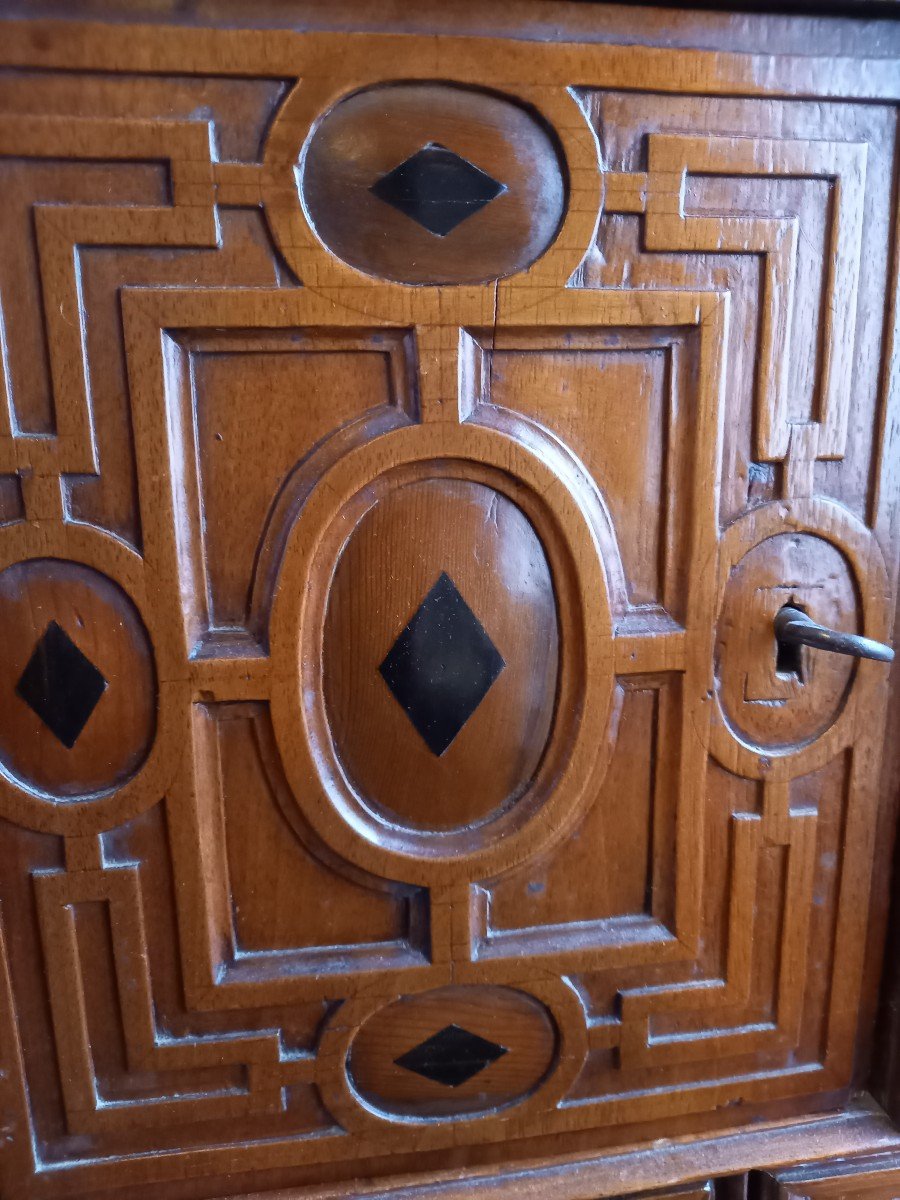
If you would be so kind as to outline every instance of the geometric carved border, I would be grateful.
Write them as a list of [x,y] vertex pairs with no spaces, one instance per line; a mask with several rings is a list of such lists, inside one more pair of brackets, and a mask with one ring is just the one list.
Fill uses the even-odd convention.
[[818,142],[756,137],[693,137],[652,133],[647,138],[648,173],[613,176],[612,194],[607,193],[606,208],[608,212],[643,213],[646,244],[651,251],[757,253],[763,257],[764,271],[760,313],[761,326],[757,378],[758,458],[771,461],[786,457],[791,432],[788,420],[788,366],[792,347],[792,318],[797,296],[797,250],[802,231],[797,215],[732,212],[726,216],[688,215],[684,209],[684,192],[690,176],[778,177],[831,182],[835,194],[825,251],[826,272],[822,302],[825,351],[819,402],[819,458],[841,458],[845,451],[851,400],[852,374],[868,145],[849,142]]

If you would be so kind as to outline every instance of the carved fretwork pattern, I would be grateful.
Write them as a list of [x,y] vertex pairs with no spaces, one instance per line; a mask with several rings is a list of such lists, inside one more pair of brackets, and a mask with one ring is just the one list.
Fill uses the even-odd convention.
[[[614,1126],[653,1129],[676,1093],[682,1115],[808,1101],[849,1088],[857,1033],[882,738],[883,677],[873,664],[822,669],[800,687],[732,614],[754,613],[764,625],[786,597],[879,639],[888,637],[897,553],[889,534],[896,482],[886,465],[898,381],[885,366],[895,115],[889,104],[829,102],[826,71],[789,83],[769,64],[767,103],[746,97],[745,63],[670,52],[651,65],[634,48],[585,47],[580,55],[535,42],[529,87],[502,45],[272,33],[235,50],[226,33],[127,31],[99,42],[12,24],[3,54],[24,74],[0,85],[0,196],[31,234],[0,246],[4,389],[0,406],[0,621],[22,605],[3,573],[23,560],[54,560],[54,588],[26,597],[41,623],[8,679],[17,725],[0,724],[0,989],[13,1195],[53,1196],[60,1177],[83,1189],[172,1177],[305,1166]],[[297,194],[306,133],[344,96],[410,71],[508,95],[548,125],[567,165],[568,205],[556,235],[501,281],[407,287],[357,272],[320,241]],[[450,245],[518,202],[503,161],[436,138],[398,152],[372,184],[372,219]],[[139,706],[129,755],[77,796],[65,766]],[[96,575],[140,634],[109,664],[80,593]],[[61,718],[46,663],[28,662],[43,632],[80,680]],[[374,773],[377,743],[406,746],[412,785],[393,794]],[[365,679],[339,657],[350,635],[372,650]],[[56,736],[27,758],[10,759],[11,743]],[[70,76],[86,71],[74,117]],[[440,207],[453,169],[457,209]],[[325,55],[335,75],[306,71]]]

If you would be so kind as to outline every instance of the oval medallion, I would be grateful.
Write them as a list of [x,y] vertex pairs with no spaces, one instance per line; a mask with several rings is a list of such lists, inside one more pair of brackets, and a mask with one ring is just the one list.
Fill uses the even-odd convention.
[[323,646],[325,699],[331,738],[340,761],[363,803],[392,822],[419,830],[464,829],[499,814],[526,792],[539,764],[552,727],[557,685],[559,637],[555,596],[549,565],[534,527],[513,501],[486,484],[458,478],[431,478],[385,488],[353,529],[338,562],[327,604]]
[[525,993],[504,986],[456,986],[400,998],[366,1020],[352,1044],[347,1067],[348,1077],[360,1097],[388,1116],[427,1118],[487,1114],[525,1099],[542,1083],[556,1063],[558,1035],[554,1020],[543,1004]]
[[566,185],[561,153],[551,132],[528,110],[516,102],[490,93],[446,84],[406,83],[366,89],[340,102],[319,124],[308,143],[301,165],[301,192],[307,214],[318,236],[340,259],[369,274],[405,283],[457,283],[486,281],[522,270],[542,254],[554,240],[565,211]]
[[150,641],[134,606],[121,589],[106,576],[86,566],[62,560],[34,559],[13,564],[0,575],[0,761],[20,786],[61,799],[88,795],[121,784],[135,773],[147,755],[154,736],[156,715],[156,677]]
[[840,631],[860,632],[860,613],[852,569],[839,548],[822,538],[806,533],[787,533],[770,537],[755,546],[734,566],[727,584],[718,627],[716,654],[717,682],[723,712],[734,733],[747,744],[768,751],[789,751],[820,736],[833,724],[841,710],[854,675],[855,661],[848,657],[797,647],[779,649],[773,630],[774,616],[782,606],[791,605],[805,611],[813,620]]

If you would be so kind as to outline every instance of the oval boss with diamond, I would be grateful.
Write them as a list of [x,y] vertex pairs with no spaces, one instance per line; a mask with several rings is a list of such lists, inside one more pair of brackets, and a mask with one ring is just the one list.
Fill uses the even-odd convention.
[[432,284],[484,282],[520,271],[543,254],[556,237],[564,216],[567,190],[563,159],[552,132],[520,103],[487,92],[445,84],[410,83],[371,88],[344,99],[322,120],[306,146],[301,165],[301,191],[307,214],[319,238],[339,258],[365,273],[403,283]]
[[[489,485],[463,478],[418,479],[400,486],[388,479],[372,485],[373,504],[347,539],[337,564],[327,607],[323,638],[324,686],[330,736],[345,773],[368,810],[395,826],[426,832],[464,830],[501,816],[527,794],[550,736],[558,684],[560,638],[552,573],[538,534],[523,511]],[[378,603],[358,603],[371,579],[379,580]],[[491,746],[490,763],[485,762],[480,747]]]
[[396,999],[364,1021],[351,1046],[347,1069],[354,1090],[370,1106],[389,1118],[424,1120],[472,1117],[518,1104],[536,1091],[558,1065],[558,1030],[553,1016],[541,1001],[513,987],[484,985],[448,986]]
[[150,751],[156,729],[157,681],[151,640],[133,603],[112,579],[87,566],[57,559],[33,559],[17,562],[0,572],[0,695],[0,768],[15,779],[18,785],[61,801],[86,797],[123,784],[135,774]]

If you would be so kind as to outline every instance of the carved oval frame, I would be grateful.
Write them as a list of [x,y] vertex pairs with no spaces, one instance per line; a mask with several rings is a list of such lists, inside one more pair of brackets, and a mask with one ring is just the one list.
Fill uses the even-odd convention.
[[[745,555],[768,538],[789,532],[807,533],[829,542],[846,558],[859,595],[863,630],[867,637],[885,641],[889,634],[890,616],[886,599],[889,593],[887,570],[875,537],[851,512],[838,503],[820,498],[773,501],[738,518],[724,533],[720,546],[716,612],[718,623],[731,570]],[[714,687],[708,750],[730,772],[752,780],[789,780],[820,769],[853,740],[860,698],[884,675],[879,664],[861,660],[844,702],[831,725],[798,747],[762,749],[742,740],[731,726],[723,709],[718,689]]]
[[[479,426],[419,425],[396,430],[352,450],[322,475],[290,531],[282,558],[270,619],[273,728],[293,797],[312,828],[335,852],[370,873],[424,887],[500,875],[565,835],[595,797],[612,749],[611,726],[615,702],[612,611],[602,546],[612,530],[597,531],[585,503],[551,468],[505,433]],[[487,479],[521,506],[544,541],[556,592],[562,644],[558,711],[543,760],[530,787],[513,807],[471,832],[440,834],[393,827],[370,812],[345,776],[330,735],[318,656],[329,589],[308,587],[326,568],[329,580],[350,529],[341,514],[380,476],[433,461],[453,461],[462,477]],[[581,597],[593,600],[587,611]]]
[[[552,1017],[558,1036],[556,1055],[551,1067],[533,1089],[518,1099],[487,1111],[461,1114],[440,1122],[441,1128],[451,1140],[456,1130],[463,1126],[467,1140],[478,1140],[477,1129],[484,1128],[486,1132],[498,1119],[508,1123],[521,1123],[524,1129],[539,1114],[556,1107],[572,1088],[582,1068],[589,1048],[587,1024],[582,1004],[575,990],[564,977],[553,976],[542,979],[532,979],[522,988],[516,982],[496,985],[522,991],[542,1003]],[[365,991],[339,1006],[328,1022],[320,1040],[317,1064],[317,1083],[328,1111],[349,1131],[372,1134],[383,1133],[386,1126],[405,1127],[414,1139],[417,1129],[427,1134],[435,1125],[434,1118],[417,1119],[377,1109],[360,1096],[348,1077],[347,1064],[355,1037],[369,1020],[403,996],[423,995],[435,989],[425,984],[386,996],[376,988],[369,994]]]
[[[305,78],[288,93],[270,129],[265,146],[260,196],[272,235],[289,266],[305,284],[322,288],[356,286],[361,279],[371,284],[371,276],[337,257],[320,239],[305,209],[295,170],[317,125],[343,100],[358,92],[399,82],[397,76],[365,71],[354,75],[352,87],[325,74]],[[593,245],[600,219],[604,190],[602,163],[596,136],[574,96],[565,88],[518,87],[515,94],[497,90],[479,74],[462,69],[452,78],[436,80],[432,71],[405,64],[401,82],[437,82],[486,91],[532,110],[557,139],[568,176],[568,202],[555,238],[535,261],[504,279],[509,283],[527,276],[529,285],[565,286]],[[429,284],[379,283],[379,291],[389,308],[393,294],[415,288],[491,287],[492,279],[478,284]]]
[[38,542],[26,522],[5,527],[0,533],[0,572],[13,564],[35,558],[51,558],[88,567],[114,582],[128,598],[147,633],[155,661],[157,680],[157,709],[155,735],[139,768],[124,782],[83,797],[62,800],[23,785],[16,778],[0,768],[0,816],[33,830],[67,836],[87,836],[115,827],[152,807],[162,799],[177,768],[177,757],[167,752],[176,742],[181,712],[179,693],[190,687],[170,665],[160,661],[160,650],[166,644],[150,617],[154,605],[145,602],[146,579],[144,562],[134,551],[112,536],[77,523],[42,528]]

